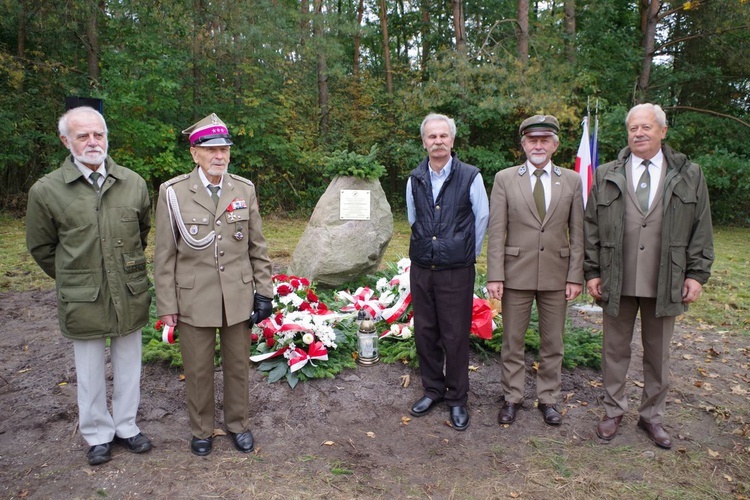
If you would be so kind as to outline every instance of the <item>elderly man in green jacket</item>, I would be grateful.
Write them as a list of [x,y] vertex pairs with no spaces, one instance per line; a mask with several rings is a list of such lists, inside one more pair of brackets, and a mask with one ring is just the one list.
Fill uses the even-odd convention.
[[597,168],[584,219],[585,249],[584,273],[588,291],[603,308],[604,335],[602,357],[605,414],[595,431],[603,441],[614,438],[628,406],[625,384],[631,356],[631,343],[636,315],[640,309],[644,381],[638,425],[658,447],[671,448],[673,442],[663,424],[669,381],[669,350],[676,317],[700,296],[703,284],[708,280],[714,258],[711,216],[706,182],[700,167],[662,143],[667,133],[666,115],[660,106],[642,103],[632,108],[626,118],[629,146],[621,151],[617,160]]
[[[99,112],[87,106],[68,110],[59,120],[60,139],[71,153],[58,169],[38,180],[29,191],[26,222],[28,250],[43,271],[56,281],[59,324],[62,334],[73,342],[78,388],[79,425],[82,436],[90,446],[86,457],[92,466],[110,461],[113,442],[120,444],[132,452],[141,453],[151,449],[152,442],[141,433],[136,423],[140,394],[141,358],[141,327],[147,323],[149,316],[150,296],[144,251],[150,227],[150,202],[145,181],[133,171],[118,165],[107,155],[108,144],[106,123]],[[107,406],[105,345],[110,338],[111,362],[114,376],[111,414]]]

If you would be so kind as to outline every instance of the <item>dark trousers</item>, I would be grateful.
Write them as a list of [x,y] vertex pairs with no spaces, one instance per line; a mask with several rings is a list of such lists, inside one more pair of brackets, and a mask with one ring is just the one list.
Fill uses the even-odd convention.
[[475,271],[474,266],[448,270],[433,270],[421,268],[412,264],[410,271],[410,279],[414,317],[415,340],[424,392],[431,399],[444,399],[449,406],[465,406],[468,400],[469,380],[468,370],[469,360],[469,339],[471,324]]

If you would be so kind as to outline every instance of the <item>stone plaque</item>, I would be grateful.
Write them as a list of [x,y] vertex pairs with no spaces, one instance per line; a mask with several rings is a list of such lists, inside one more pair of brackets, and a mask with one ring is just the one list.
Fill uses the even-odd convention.
[[370,190],[340,190],[340,220],[370,220]]

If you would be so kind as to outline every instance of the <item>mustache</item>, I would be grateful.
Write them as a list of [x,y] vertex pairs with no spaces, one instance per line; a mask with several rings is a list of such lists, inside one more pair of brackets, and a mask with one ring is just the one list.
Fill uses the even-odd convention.
[[430,152],[440,150],[446,150],[447,148],[443,145],[432,145],[429,150]]

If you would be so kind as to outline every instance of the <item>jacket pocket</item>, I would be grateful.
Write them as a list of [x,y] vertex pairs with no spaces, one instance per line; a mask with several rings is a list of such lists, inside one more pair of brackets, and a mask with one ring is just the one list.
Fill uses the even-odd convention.
[[134,273],[145,273],[146,269],[146,256],[141,252],[136,253],[123,253],[123,265],[125,272],[129,274]]
[[670,288],[671,302],[678,303],[682,303],[682,290],[684,283],[687,258],[684,247],[674,247],[670,249],[671,270],[670,271]]
[[128,307],[130,315],[130,320],[124,331],[129,331],[142,326],[148,322],[149,316],[149,310],[151,302],[151,295],[148,291],[151,286],[147,276],[146,276],[127,282],[126,285],[131,295],[128,299]]
[[615,247],[602,244],[599,254],[600,273],[602,294],[602,302],[608,302],[610,298],[612,285],[612,276],[613,272],[611,268],[613,252]]
[[518,257],[520,253],[520,247],[505,247],[505,255],[508,256]]
[[186,319],[190,319],[192,316],[192,305],[194,292],[193,291],[195,279],[195,275],[182,273],[175,273],[175,283],[176,289],[178,310],[179,314]]
[[103,312],[100,296],[101,287],[97,285],[89,286],[61,286],[58,291],[59,314],[68,332],[73,336],[83,338],[102,335],[108,333],[107,317]]
[[570,248],[568,247],[563,247],[565,248],[561,248],[560,253],[561,257],[564,258],[569,258],[570,256]]

